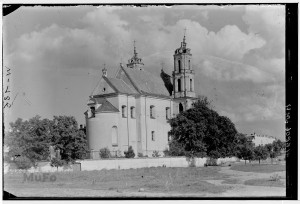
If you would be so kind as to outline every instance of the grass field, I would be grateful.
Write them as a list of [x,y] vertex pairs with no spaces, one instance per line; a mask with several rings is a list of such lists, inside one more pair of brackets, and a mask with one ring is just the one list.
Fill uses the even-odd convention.
[[195,193],[200,192],[219,193],[225,191],[227,187],[216,186],[205,181],[215,179],[226,178],[226,175],[219,173],[220,167],[194,168],[165,168],[161,167],[159,168],[145,168],[139,169],[117,170],[86,171],[78,172],[55,172],[54,174],[57,178],[55,182],[51,182],[27,181],[23,182],[24,178],[24,174],[8,174],[4,176],[5,188],[54,188],[83,188],[88,189],[109,190],[122,191],[127,190],[138,191],[139,189],[143,189],[148,192],[183,192]]
[[[232,195],[248,195],[249,191],[257,191],[254,195],[284,195],[284,188],[279,188],[275,189],[269,187],[285,187],[281,182],[273,182],[268,180],[275,170],[280,174],[284,174],[285,166],[279,165],[234,165],[230,167],[205,167],[171,168],[157,167],[136,169],[118,170],[85,171],[75,172],[58,172],[50,173],[49,175],[55,176],[56,180],[52,182],[48,180],[44,182],[38,181],[24,181],[24,173],[9,173],[4,175],[4,189],[19,196],[56,197],[86,197],[96,197],[141,196],[164,196],[168,195],[183,196],[187,195],[212,196],[226,195],[227,191]],[[42,173],[34,173],[35,176]],[[256,186],[253,190],[253,185]]]

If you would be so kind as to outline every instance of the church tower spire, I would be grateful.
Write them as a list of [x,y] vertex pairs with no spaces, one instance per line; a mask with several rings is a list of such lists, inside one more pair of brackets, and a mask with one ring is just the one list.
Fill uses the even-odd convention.
[[144,64],[143,65],[142,59],[138,57],[138,54],[136,50],[136,42],[134,39],[134,54],[132,58],[128,60],[128,62],[127,67],[130,68],[141,70],[144,69],[142,68]]
[[[184,35],[183,40],[180,47],[175,50],[174,57],[174,61],[173,82],[173,95],[174,99],[181,99],[185,101],[188,101],[185,99],[189,99],[195,98],[194,83],[194,79],[195,73],[192,66],[192,56],[190,48],[187,47],[186,38],[186,28],[184,31]],[[188,108],[187,104],[185,107]]]

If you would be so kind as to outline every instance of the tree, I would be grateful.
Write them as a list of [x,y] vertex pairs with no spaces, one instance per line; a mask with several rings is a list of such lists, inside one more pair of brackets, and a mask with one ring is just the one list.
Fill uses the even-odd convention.
[[254,146],[253,142],[248,140],[248,138],[243,134],[240,133],[236,134],[236,137],[234,142],[235,146],[234,150],[235,154],[238,158],[243,159],[245,160],[245,166],[246,164],[246,160],[251,160],[254,158]]
[[60,150],[61,156],[61,160],[63,160],[67,162],[67,163],[71,162],[71,163],[75,161],[77,159],[81,159],[85,158],[88,149],[87,146],[86,137],[84,133],[84,132],[79,130],[77,122],[73,116],[54,116],[52,128],[52,131],[51,144]]
[[65,161],[64,161],[59,158],[53,158],[50,163],[50,164],[52,167],[56,167],[57,169],[58,172],[58,167],[63,166],[65,163]]
[[234,154],[234,142],[235,136],[237,132],[234,125],[230,120],[230,119],[224,116],[220,116],[217,112],[213,110],[211,106],[211,102],[205,97],[201,97],[199,100],[194,103],[192,108],[177,115],[177,117],[170,120],[171,127],[171,131],[169,133],[171,136],[171,141],[169,144],[171,152],[173,147],[182,147],[182,152],[183,150],[185,156],[192,157],[198,156],[202,157],[207,155],[210,157],[216,158],[230,156]]
[[266,147],[261,145],[257,146],[254,149],[254,158],[259,160],[259,164],[260,164],[260,160],[264,160],[267,159],[268,155],[268,151]]
[[[8,149],[7,155],[5,157],[7,161],[16,163],[19,160],[25,161],[30,160],[31,166],[36,166],[37,161],[49,160],[49,146],[55,146],[62,154],[62,159],[68,162],[77,159],[81,159],[85,154],[87,149],[86,138],[83,132],[78,130],[77,123],[74,117],[60,116],[59,117],[55,116],[53,120],[45,119],[41,119],[39,115],[24,121],[19,118],[14,122],[10,123],[11,128],[5,136],[4,138],[4,142]],[[21,156],[23,159],[16,159]]]
[[6,158],[9,161],[13,160],[13,162],[17,162],[16,158],[21,157],[23,158],[26,157],[28,161],[29,159],[32,166],[35,166],[37,161],[46,160],[49,154],[48,150],[48,146],[50,139],[50,127],[51,121],[47,119],[41,120],[39,115],[25,121],[19,118],[14,122],[10,123],[11,128],[9,132],[5,135],[4,140],[5,145],[9,148]]
[[281,149],[282,151],[285,147],[285,143],[284,143],[279,140],[275,140],[275,141],[272,142],[274,143],[266,144],[265,146],[271,159],[272,164],[273,163],[273,159],[281,155]]

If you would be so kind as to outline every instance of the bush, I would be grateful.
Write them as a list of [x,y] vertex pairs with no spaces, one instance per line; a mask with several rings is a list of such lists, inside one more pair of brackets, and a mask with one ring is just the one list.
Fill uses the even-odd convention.
[[153,151],[152,157],[160,157],[159,151],[155,151],[157,150]]
[[30,159],[24,156],[20,156],[16,158],[15,157],[14,163],[15,163],[17,168],[20,169],[28,169],[34,166],[34,165]]
[[167,157],[171,156],[170,153],[169,149],[166,148],[163,152],[165,157]]
[[270,181],[279,181],[281,177],[277,174],[273,174],[275,175],[270,176]]
[[100,158],[111,158],[111,154],[109,149],[106,147],[101,149],[100,148],[99,154]]
[[58,170],[58,167],[62,166],[66,163],[62,160],[57,158],[53,158],[50,163],[50,166],[55,167],[57,167]]
[[205,165],[206,166],[217,166],[217,159],[213,158],[207,158]]
[[132,146],[129,146],[128,151],[124,151],[125,157],[128,158],[134,158],[135,156],[135,154],[133,150]]
[[138,157],[144,157],[143,153],[138,153]]

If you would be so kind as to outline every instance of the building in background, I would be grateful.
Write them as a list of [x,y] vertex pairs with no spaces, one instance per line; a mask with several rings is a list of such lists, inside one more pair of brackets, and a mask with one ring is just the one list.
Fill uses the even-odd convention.
[[179,113],[191,107],[195,99],[194,80],[194,71],[192,67],[192,56],[191,51],[187,46],[185,36],[184,37],[181,46],[175,50],[174,58],[173,85],[173,89],[162,78],[169,79],[162,69],[161,78],[153,75],[144,70],[144,65],[141,58],[139,58],[135,45],[133,58],[129,59],[126,68],[121,64],[115,76],[111,77],[107,75],[107,70],[104,66],[102,77],[90,97],[88,104],[88,109],[85,113],[88,145],[94,158],[99,158],[99,149],[107,147],[114,154],[120,153],[122,154],[127,151],[129,146],[132,146],[136,154],[141,153],[144,155],[152,156],[153,151],[159,151],[162,155],[162,151],[168,148],[168,133],[171,128],[168,120],[175,116]]
[[259,135],[254,132],[255,133],[253,133],[249,135],[248,136],[249,140],[251,140],[255,145],[256,146],[270,144],[274,142],[272,141],[276,141],[276,138],[272,136],[263,135]]

